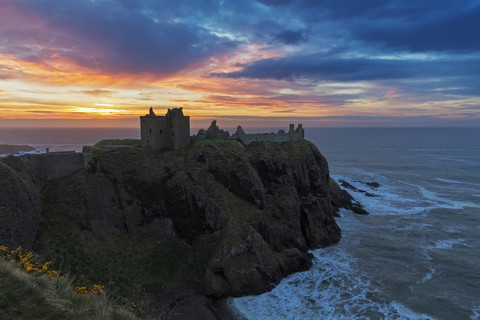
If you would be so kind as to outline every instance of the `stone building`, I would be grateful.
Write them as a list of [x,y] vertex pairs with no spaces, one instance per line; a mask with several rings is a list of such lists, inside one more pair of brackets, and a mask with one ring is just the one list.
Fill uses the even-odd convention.
[[232,139],[236,139],[240,140],[243,144],[248,145],[254,142],[275,142],[280,143],[290,141],[299,141],[304,140],[304,130],[302,124],[298,124],[298,126],[295,130],[294,124],[290,124],[288,133],[283,130],[279,130],[278,133],[264,133],[250,134],[246,134],[241,126],[238,126],[236,132],[232,135]]
[[165,116],[157,116],[154,112],[152,108],[150,108],[149,113],[144,116],[140,116],[141,140],[141,147],[158,150],[163,149],[172,149],[176,150],[189,144],[190,140],[190,120],[189,116],[184,116],[183,113],[182,108],[177,108],[169,109]]

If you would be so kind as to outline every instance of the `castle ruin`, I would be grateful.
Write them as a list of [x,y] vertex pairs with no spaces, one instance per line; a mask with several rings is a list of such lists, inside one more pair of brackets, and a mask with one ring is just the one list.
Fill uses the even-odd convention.
[[240,125],[238,126],[236,132],[230,136],[229,132],[221,129],[217,125],[215,120],[213,120],[210,126],[207,130],[201,128],[194,137],[198,139],[227,140],[232,139],[241,141],[244,145],[248,145],[254,142],[275,142],[280,143],[290,141],[299,141],[304,140],[304,131],[302,124],[298,124],[297,129],[294,128],[294,124],[290,124],[288,133],[284,130],[280,130],[276,133],[272,132],[268,133],[263,133],[247,134]]
[[141,138],[141,147],[155,150],[168,149],[172,149],[177,150],[189,144],[190,140],[190,117],[183,115],[182,108],[177,108],[169,109],[165,116],[158,116],[154,113],[153,108],[150,108],[149,113],[144,116],[140,116]]
[[241,126],[238,126],[236,132],[232,135],[232,139],[240,140],[243,144],[248,145],[254,142],[258,142],[262,141],[267,142],[275,142],[280,143],[290,141],[299,141],[304,140],[304,130],[301,123],[297,125],[299,126],[295,129],[293,124],[289,124],[289,131],[285,132],[284,130],[280,130],[276,133],[272,132],[268,133],[246,134]]

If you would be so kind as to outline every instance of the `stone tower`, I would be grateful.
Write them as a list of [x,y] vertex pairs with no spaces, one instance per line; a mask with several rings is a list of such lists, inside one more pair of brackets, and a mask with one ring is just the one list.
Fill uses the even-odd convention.
[[184,116],[183,113],[182,108],[177,108],[169,109],[165,116],[158,116],[154,113],[153,108],[150,108],[149,113],[144,116],[140,116],[141,140],[141,147],[158,150],[163,149],[172,149],[176,150],[189,144],[190,140],[190,127],[189,116]]

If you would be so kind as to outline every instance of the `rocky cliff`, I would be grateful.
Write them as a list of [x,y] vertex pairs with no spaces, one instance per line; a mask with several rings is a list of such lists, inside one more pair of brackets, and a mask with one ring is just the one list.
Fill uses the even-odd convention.
[[41,183],[41,179],[35,169],[26,165],[16,157],[10,156],[0,161],[0,245],[4,245],[12,247],[20,246],[28,248],[32,247],[37,232],[41,209],[40,195]]
[[[181,150],[161,152],[136,148],[125,148],[96,153],[87,168],[65,178],[50,181],[42,190],[42,217],[36,243],[36,249],[48,256],[56,257],[57,263],[78,276],[120,287],[129,285],[156,294],[163,290],[183,289],[213,297],[238,296],[265,292],[289,273],[309,269],[312,257],[307,251],[340,241],[341,233],[334,218],[339,207],[355,208],[352,198],[330,178],[327,162],[315,146],[308,141],[277,143],[256,143],[245,146],[236,141],[218,141],[200,140]],[[30,216],[35,217],[38,210],[37,194],[24,186],[19,203],[33,208]],[[7,164],[0,164],[2,170],[8,173]],[[21,190],[23,182],[17,182]]]

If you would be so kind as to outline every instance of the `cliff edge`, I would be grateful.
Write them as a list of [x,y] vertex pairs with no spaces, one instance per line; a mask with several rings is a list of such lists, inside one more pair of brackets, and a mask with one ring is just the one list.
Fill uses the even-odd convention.
[[[340,241],[341,232],[334,219],[339,207],[353,208],[352,198],[330,178],[327,161],[313,144],[307,141],[278,143],[261,142],[245,146],[236,141],[223,141],[199,140],[180,150],[163,152],[138,148],[123,148],[96,153],[85,170],[81,170],[67,177],[49,181],[41,191],[42,212],[35,248],[38,252],[56,259],[56,263],[80,278],[109,285],[118,295],[129,296],[147,292],[159,297],[172,290],[218,298],[262,293],[269,290],[287,274],[308,269],[311,265],[312,256],[307,251]],[[37,209],[35,192],[31,195],[32,205]],[[158,304],[156,314],[166,314]]]

